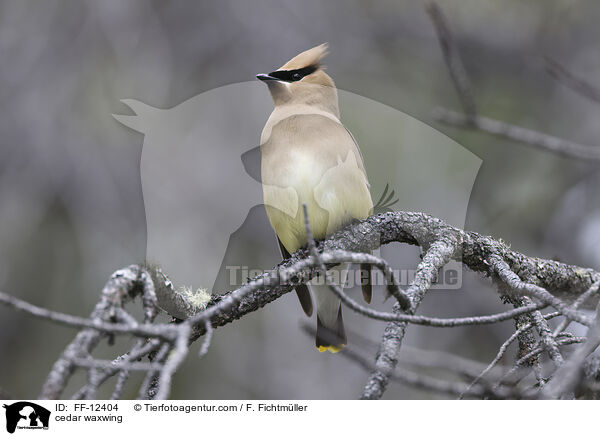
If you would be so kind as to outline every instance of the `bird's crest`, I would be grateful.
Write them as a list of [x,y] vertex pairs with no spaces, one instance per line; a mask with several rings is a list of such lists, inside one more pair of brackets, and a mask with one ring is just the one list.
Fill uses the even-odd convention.
[[328,46],[327,42],[300,53],[278,69],[281,70],[293,70],[302,68],[310,66],[314,66],[319,67],[321,59],[328,53]]

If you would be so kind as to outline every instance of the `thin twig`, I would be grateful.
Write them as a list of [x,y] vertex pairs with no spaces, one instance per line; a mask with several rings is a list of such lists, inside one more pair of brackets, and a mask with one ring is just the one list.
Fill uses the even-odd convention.
[[[512,375],[523,365],[533,357],[539,355],[545,351],[545,347],[538,347],[533,350],[516,361],[513,367],[503,376],[499,379],[495,386],[498,386],[505,381],[508,377]],[[556,343],[560,346],[578,344],[585,342],[585,338],[577,337],[570,337],[566,338],[559,338]]]
[[[554,337],[545,318],[540,311],[535,311],[530,313],[530,317],[537,331],[540,336],[542,345],[546,348],[551,359],[555,363],[558,368],[564,361]],[[532,300],[528,297],[524,297],[526,303],[532,304]]]
[[344,250],[333,250],[321,253],[321,258],[326,264],[347,262],[351,263],[372,265],[381,271],[386,281],[386,288],[388,293],[395,298],[401,304],[403,308],[408,308],[411,302],[405,292],[401,289],[396,275],[389,264],[384,260],[368,253],[356,253]]
[[[480,362],[473,360],[441,350],[428,350],[414,347],[404,344],[398,358],[398,363],[420,369],[435,369],[450,373],[471,380],[478,376],[484,368],[484,365]],[[380,345],[363,336],[358,332],[347,329],[355,344],[355,349],[361,349],[364,354],[370,350],[374,350]],[[302,324],[302,328],[309,336],[314,337],[316,330],[313,325],[306,322]],[[498,376],[502,370],[498,367]]]
[[192,330],[190,323],[183,323],[181,325],[179,334],[174,346],[161,370],[158,379],[158,389],[155,398],[157,400],[165,400],[168,398],[171,388],[171,384],[173,376],[183,362],[189,350],[189,340]]
[[[112,376],[120,371],[121,371],[118,364],[122,362],[134,362],[154,351],[160,346],[161,342],[156,339],[152,339],[144,344],[136,344],[130,352],[120,356],[113,360],[114,366],[105,368],[103,372],[98,375],[98,383],[102,384]],[[87,386],[84,386],[70,398],[74,400],[82,399],[85,395]],[[117,397],[111,399],[117,399],[121,396]]]
[[475,118],[477,114],[477,109],[470,83],[458,50],[446,19],[440,7],[433,1],[429,1],[425,8],[434,26],[447,68],[456,90],[464,112],[469,120]]
[[[71,361],[76,358],[87,357],[97,345],[102,337],[102,331],[94,328],[86,328],[78,333],[73,341],[68,345],[54,365],[45,382],[40,395],[40,399],[58,399],[62,393],[76,367]],[[132,265],[114,273],[103,288],[100,300],[92,312],[90,318],[101,324],[111,320],[115,315],[115,308],[122,307],[125,303],[144,291],[139,282],[141,270],[137,265]],[[161,333],[165,334],[165,328]],[[131,330],[134,327],[128,326]]]
[[[444,380],[402,369],[396,369],[387,376],[392,381],[398,382],[405,385],[454,397],[465,391],[467,384]],[[480,398],[486,396],[498,399],[506,399],[527,398],[526,392],[521,392],[503,387],[493,387],[479,383],[466,395],[475,398]],[[342,355],[359,364],[360,366],[369,371],[374,371],[373,365],[367,359],[357,352],[351,347],[347,347]]]
[[[173,340],[175,336],[175,331],[173,328],[135,323],[129,323],[134,318],[129,318],[127,322],[121,323],[113,323],[103,321],[99,318],[94,317],[90,318],[84,318],[53,311],[31,304],[11,295],[0,292],[0,303],[13,308],[18,311],[24,312],[37,318],[44,319],[63,325],[79,329],[83,328],[92,329],[102,333],[123,334],[129,334],[141,337],[155,337],[167,340]],[[123,316],[121,312],[118,313]]]
[[[597,280],[587,291],[579,296],[570,307],[574,310],[576,310],[599,291],[600,287],[600,280]],[[569,319],[565,318],[557,327],[553,333],[554,337],[555,336],[564,331],[569,325],[571,321]]]
[[[148,371],[141,385],[138,396],[138,399],[154,400],[156,396],[158,385],[158,371],[154,370],[152,371]],[[166,359],[167,359],[172,347],[171,343],[163,343],[162,345],[154,357],[153,361],[158,364],[164,365]]]
[[[491,315],[454,318],[441,318],[416,315],[409,315],[402,313],[391,313],[374,310],[366,307],[358,303],[349,297],[339,289],[331,289],[341,300],[346,306],[360,314],[372,319],[390,322],[403,322],[411,324],[433,327],[453,327],[475,325],[486,325],[493,324],[509,320],[521,315],[531,313],[536,311],[547,306],[543,303],[533,304],[516,308],[508,311]],[[325,257],[326,253],[321,257]]]
[[202,344],[199,350],[198,354],[198,358],[202,358],[203,357],[207,354],[212,341],[212,338],[214,330],[210,321],[208,319],[205,325],[206,332],[203,343]]
[[546,69],[550,75],[556,79],[559,82],[570,88],[577,93],[597,103],[600,103],[600,89],[581,78],[576,76],[555,60],[549,57],[544,57]]
[[[476,385],[479,381],[487,376],[490,372],[500,361],[506,352],[509,346],[523,333],[533,328],[533,324],[526,324],[521,327],[514,332],[500,347],[498,352],[494,358],[486,368],[476,377],[473,380],[467,389],[459,396],[459,400],[460,399],[469,392],[472,386]],[[548,320],[561,315],[559,312],[554,312],[543,316],[547,320]]]
[[85,368],[104,369],[102,370],[113,369],[131,371],[145,371],[160,370],[163,366],[150,362],[129,362],[125,361],[116,363],[110,360],[95,359],[89,358],[84,359],[80,358],[75,358],[72,362],[77,366]]
[[543,397],[557,399],[567,393],[572,393],[581,382],[583,378],[583,365],[585,360],[600,344],[600,302],[596,309],[596,314],[595,321],[588,331],[584,345],[575,350],[564,365],[556,371],[552,379],[542,393]]
[[511,270],[507,263],[497,255],[492,255],[488,260],[498,275],[509,287],[517,292],[521,295],[530,296],[535,298],[547,304],[552,306],[560,312],[566,317],[571,320],[587,326],[592,325],[592,320],[587,316],[582,313],[571,308],[561,300],[555,297],[542,287],[529,283],[523,282],[519,276]]
[[470,118],[457,112],[441,107],[437,107],[432,111],[432,116],[436,121],[456,127],[467,129],[479,130],[493,135],[499,137],[504,138],[563,156],[594,163],[600,162],[600,147],[594,147],[580,144],[544,133],[498,120],[479,115],[473,118]]

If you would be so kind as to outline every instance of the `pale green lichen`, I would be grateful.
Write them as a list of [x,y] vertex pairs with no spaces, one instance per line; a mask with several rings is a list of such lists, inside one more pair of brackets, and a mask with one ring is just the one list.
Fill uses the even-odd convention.
[[211,298],[210,292],[203,288],[199,288],[195,291],[190,287],[181,287],[181,292],[188,302],[196,312],[199,311],[204,310],[208,304]]
[[577,268],[575,269],[575,273],[578,277],[578,278],[582,279],[587,277],[589,273],[589,270],[586,270],[582,268]]

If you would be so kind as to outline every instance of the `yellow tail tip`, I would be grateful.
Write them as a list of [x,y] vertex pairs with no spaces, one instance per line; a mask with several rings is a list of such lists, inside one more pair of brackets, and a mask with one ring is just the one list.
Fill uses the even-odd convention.
[[319,346],[317,347],[319,351],[319,352],[323,352],[328,351],[332,353],[336,353],[344,349],[346,345],[342,344],[337,346],[332,345],[328,346]]

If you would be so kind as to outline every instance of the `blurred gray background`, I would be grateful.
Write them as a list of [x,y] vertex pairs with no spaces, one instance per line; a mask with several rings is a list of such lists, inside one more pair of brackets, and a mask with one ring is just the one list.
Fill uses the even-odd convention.
[[[436,105],[460,109],[432,26],[420,1],[176,1],[13,1],[0,1],[0,127],[0,289],[41,306],[83,316],[90,312],[106,279],[116,269],[145,259],[147,232],[140,166],[144,136],[119,124],[111,115],[131,113],[119,100],[134,97],[154,107],[170,108],[205,91],[253,79],[256,73],[273,70],[298,52],[327,41],[332,52],[324,62],[339,88],[395,108],[443,132],[482,160],[466,214],[465,228],[508,240],[514,249],[529,254],[600,269],[600,173],[595,165],[563,158],[475,132],[466,132],[435,124],[429,115]],[[599,33],[600,5],[595,1],[445,0],[442,5],[457,41],[482,114],[597,147],[600,107],[556,82],[544,70],[543,55],[551,56],[600,87]],[[341,399],[358,397],[369,374],[342,355],[318,354],[311,338],[299,328],[305,321],[295,297],[289,295],[240,321],[216,331],[211,352],[201,361],[191,354],[175,381],[172,399]],[[75,332],[0,307],[0,386],[21,399],[36,396],[52,364]],[[511,331],[511,323],[449,330],[410,326],[405,343],[422,349],[448,351],[487,364]],[[423,315],[468,316],[504,310],[495,292],[484,279],[466,271],[461,292],[431,291],[421,308]],[[385,325],[345,312],[350,345],[372,355]],[[415,247],[396,247],[395,266],[412,268],[419,257]],[[384,398],[436,398],[430,394],[393,384]],[[272,235],[266,233],[240,239],[240,252],[252,255],[254,244]],[[361,130],[360,115],[341,106],[342,117],[351,131]],[[384,164],[390,157],[383,153],[368,156],[372,169]],[[99,353],[108,358],[129,344],[125,339]],[[256,260],[269,267],[279,262],[275,254]],[[375,307],[388,308],[377,295]],[[439,195],[426,190],[411,195]]]

